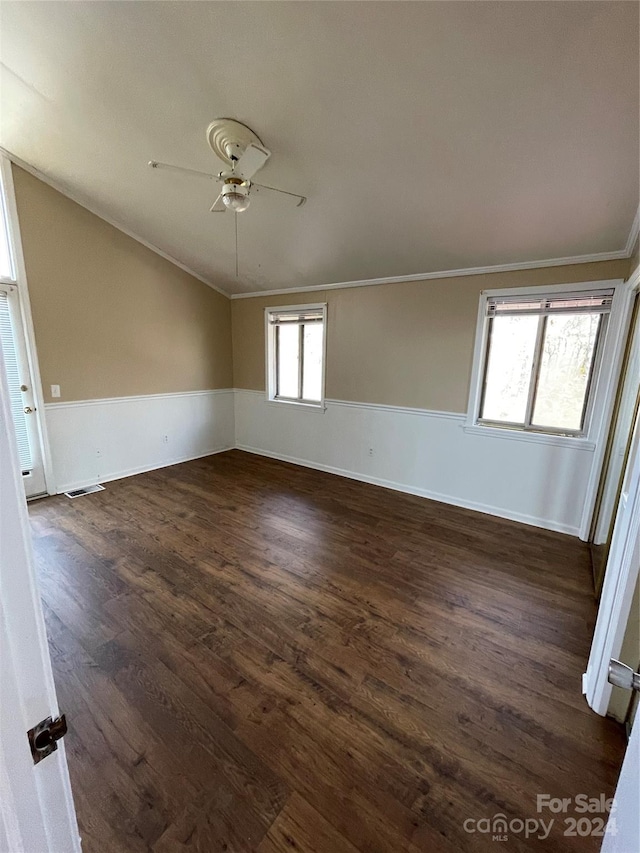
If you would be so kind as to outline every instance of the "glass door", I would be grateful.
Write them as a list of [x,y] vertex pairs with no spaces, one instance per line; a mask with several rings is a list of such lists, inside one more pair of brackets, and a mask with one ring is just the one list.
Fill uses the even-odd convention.
[[9,393],[9,400],[17,441],[19,458],[26,496],[33,497],[46,493],[46,488],[39,430],[33,386],[27,355],[26,344],[20,310],[18,289],[16,285],[0,284],[0,339]]

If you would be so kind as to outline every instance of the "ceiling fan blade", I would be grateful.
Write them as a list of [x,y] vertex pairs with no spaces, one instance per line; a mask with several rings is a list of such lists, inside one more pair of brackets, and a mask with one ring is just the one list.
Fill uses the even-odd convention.
[[270,156],[271,152],[267,149],[251,142],[247,147],[235,165],[234,174],[243,179],[248,181],[266,162]]
[[222,193],[220,193],[214,202],[210,209],[210,212],[223,212],[227,209],[222,200]]
[[271,191],[290,196],[299,200],[295,206],[300,207],[307,201],[307,197],[287,191],[270,186],[260,184],[252,182],[252,187]]
[[158,161],[150,160],[147,165],[154,169],[177,172],[177,173],[186,174],[195,177],[205,178],[211,180],[217,181],[221,178],[216,174],[205,173],[200,171]]

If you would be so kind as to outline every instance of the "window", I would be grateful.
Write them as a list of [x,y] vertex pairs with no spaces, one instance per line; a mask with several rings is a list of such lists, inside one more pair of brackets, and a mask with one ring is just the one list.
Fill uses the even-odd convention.
[[523,294],[484,297],[483,344],[481,384],[475,421],[481,425],[503,427],[535,432],[579,436],[586,433],[604,334],[612,303],[613,289],[605,290],[535,296]]
[[267,340],[268,394],[270,400],[322,407],[324,398],[324,371],[325,347],[326,304],[266,309]]

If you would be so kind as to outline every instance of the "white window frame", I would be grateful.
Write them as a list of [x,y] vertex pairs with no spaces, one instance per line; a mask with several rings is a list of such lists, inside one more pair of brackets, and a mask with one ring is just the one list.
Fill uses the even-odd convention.
[[[600,281],[568,283],[559,285],[503,288],[484,291],[480,294],[467,418],[465,432],[480,435],[508,438],[547,444],[566,445],[587,450],[594,450],[602,432],[605,413],[611,405],[620,337],[627,307],[621,291],[622,279]],[[481,422],[479,415],[483,392],[483,384],[487,353],[489,320],[487,313],[487,301],[496,297],[522,297],[547,295],[555,297],[601,290],[613,290],[613,299],[603,338],[596,354],[599,363],[595,364],[589,392],[584,428],[581,432],[572,434],[562,431],[543,429],[525,429],[516,425]]]
[[[297,305],[287,305],[267,307],[264,313],[266,352],[266,396],[267,402],[280,406],[289,406],[314,411],[325,412],[325,387],[327,340],[327,303],[308,303]],[[321,311],[323,326],[323,345],[321,383],[321,398],[319,402],[301,399],[284,398],[276,396],[277,386],[276,359],[276,326],[270,322],[270,318],[273,313],[296,313],[302,311]]]

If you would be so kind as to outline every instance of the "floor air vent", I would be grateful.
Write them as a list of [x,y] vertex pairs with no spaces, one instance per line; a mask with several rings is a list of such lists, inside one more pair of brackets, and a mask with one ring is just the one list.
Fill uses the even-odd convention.
[[82,496],[100,491],[105,489],[105,487],[98,484],[96,484],[81,488],[70,491],[64,493],[67,497],[73,499]]

